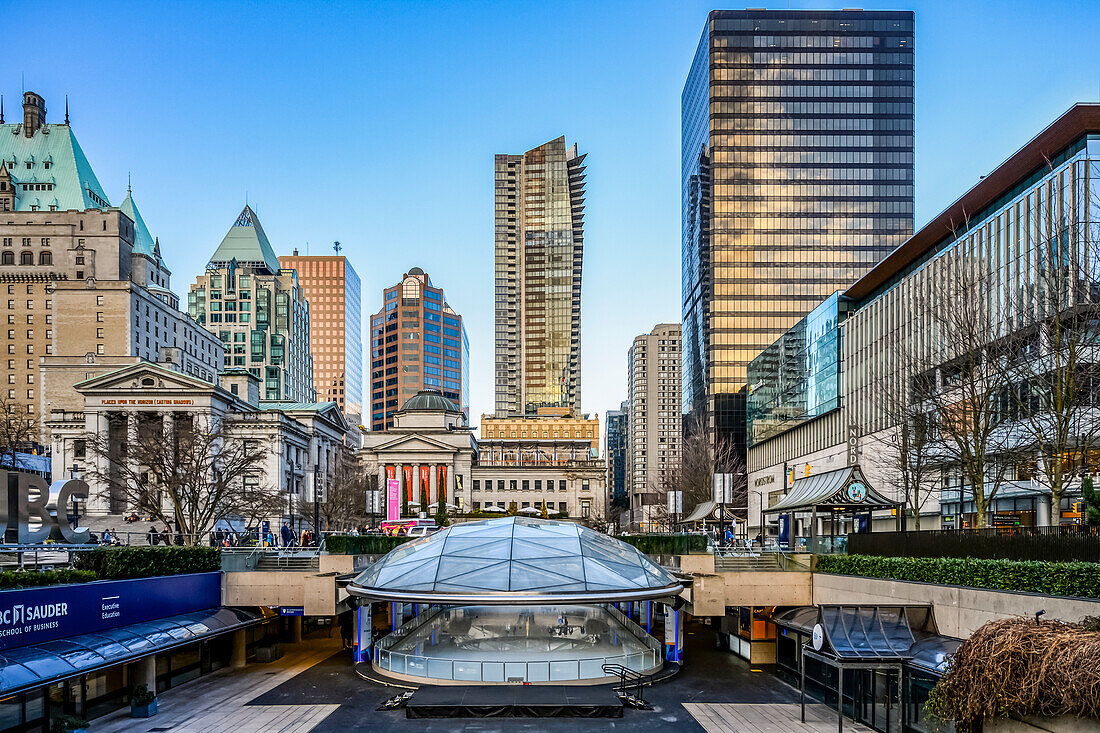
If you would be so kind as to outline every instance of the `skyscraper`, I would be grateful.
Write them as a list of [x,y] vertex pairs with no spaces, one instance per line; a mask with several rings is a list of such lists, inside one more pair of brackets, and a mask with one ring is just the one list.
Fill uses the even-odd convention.
[[629,402],[623,401],[618,410],[607,410],[606,415],[606,427],[607,445],[605,453],[608,477],[607,484],[609,497],[613,515],[619,511],[624,511],[629,508],[628,493],[626,486],[626,455],[628,440],[628,424]]
[[495,219],[496,367],[495,408],[497,416],[532,415],[544,407],[562,407],[580,413],[581,365],[580,342],[585,156],[578,153],[576,143],[567,149],[564,135],[520,155],[497,155],[495,159]]
[[400,282],[384,290],[382,309],[372,316],[370,331],[371,363],[370,426],[373,432],[393,427],[393,414],[409,399],[422,390],[434,390],[458,404],[464,415],[469,416],[469,345],[462,317],[447,303],[443,289],[433,286],[429,277],[420,267],[414,267],[402,277]]
[[710,12],[682,94],[682,250],[683,408],[688,427],[703,419],[717,439],[727,438],[744,451],[746,364],[828,295],[853,283],[913,231],[913,16],[912,12],[739,10]]
[[198,276],[188,295],[188,310],[192,317],[212,333],[218,335],[224,346],[226,366],[246,368],[262,380],[261,399],[307,403],[316,402],[311,348],[309,306],[294,270],[282,268],[254,211],[246,205],[208,262],[205,274]]
[[300,255],[294,250],[293,255],[278,257],[281,268],[295,270],[309,307],[310,319],[310,338],[313,357],[314,384],[318,401],[337,403],[352,427],[362,423],[363,364],[361,285],[360,279],[347,257],[336,255],[318,256]]
[[675,480],[681,457],[681,361],[681,324],[658,324],[650,333],[637,336],[628,352],[628,431],[625,472],[632,527],[648,531],[656,531],[656,515],[652,508],[664,502],[663,496],[669,482]]

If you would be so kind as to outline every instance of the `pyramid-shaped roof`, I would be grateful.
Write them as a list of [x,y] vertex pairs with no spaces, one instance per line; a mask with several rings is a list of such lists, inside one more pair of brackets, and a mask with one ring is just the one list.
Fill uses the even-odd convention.
[[132,191],[128,188],[127,195],[120,208],[135,224],[133,251],[150,257],[162,264],[158,244],[151,234],[132,198]]
[[238,267],[265,270],[270,274],[275,274],[280,270],[280,265],[271,245],[255,213],[249,206],[245,205],[233,226],[230,229],[210,260],[210,267],[217,268],[225,266],[235,259]]
[[[64,124],[45,124],[29,138],[22,134],[22,124],[0,124],[0,160],[8,168],[13,180],[17,185],[15,211],[50,210],[51,205],[58,210],[106,209],[111,205],[70,127]],[[22,184],[48,184],[50,188],[42,190],[24,188]]]

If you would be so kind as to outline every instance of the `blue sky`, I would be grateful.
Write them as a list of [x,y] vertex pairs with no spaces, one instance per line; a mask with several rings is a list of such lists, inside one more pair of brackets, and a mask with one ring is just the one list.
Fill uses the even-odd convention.
[[[363,281],[365,315],[379,309],[381,292],[414,265],[424,268],[466,320],[471,346],[473,420],[492,409],[493,299],[493,154],[522,152],[562,134],[589,154],[583,297],[583,409],[602,414],[625,398],[625,354],[634,336],[680,316],[679,100],[683,81],[711,4],[694,0],[613,2],[419,2],[233,3],[229,2],[35,3],[33,10],[7,0],[0,89],[10,118],[18,115],[20,83],[46,96],[49,121],[61,121],[66,93],[75,130],[113,204],[121,203],[131,173],[135,199],[173,272],[173,288],[183,295],[249,196],[277,252],[330,253],[333,240],[341,241]],[[913,9],[916,13],[916,219],[919,227],[1076,101],[1096,101],[1100,93],[1100,2],[1090,1],[954,2],[862,3],[866,9]],[[822,4],[791,1],[791,8],[822,8]]]

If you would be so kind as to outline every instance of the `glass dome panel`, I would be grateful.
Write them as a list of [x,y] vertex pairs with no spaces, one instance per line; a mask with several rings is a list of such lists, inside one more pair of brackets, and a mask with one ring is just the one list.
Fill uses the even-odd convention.
[[351,593],[380,600],[465,603],[474,595],[486,603],[508,603],[543,602],[554,597],[564,601],[596,602],[677,596],[682,588],[676,578],[632,546],[573,522],[520,517],[509,517],[458,524],[399,547],[368,568],[348,586]]

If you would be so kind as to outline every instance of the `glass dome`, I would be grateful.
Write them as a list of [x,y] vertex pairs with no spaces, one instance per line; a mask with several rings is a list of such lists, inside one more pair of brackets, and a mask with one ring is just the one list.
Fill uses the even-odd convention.
[[520,605],[553,602],[592,603],[653,599],[679,595],[683,587],[677,579],[632,546],[572,522],[511,517],[461,523],[396,548],[364,571],[347,588],[352,594],[377,600],[427,603]]

